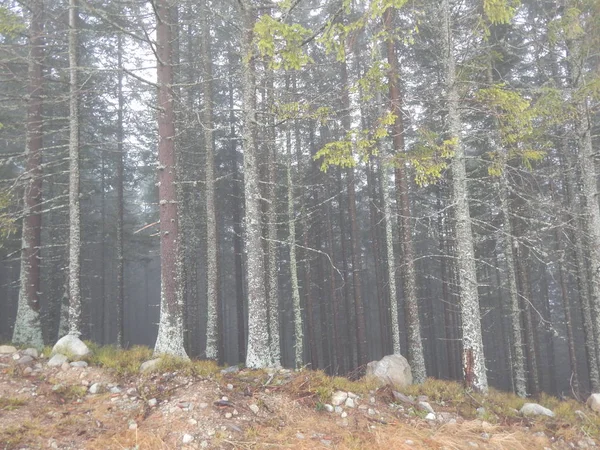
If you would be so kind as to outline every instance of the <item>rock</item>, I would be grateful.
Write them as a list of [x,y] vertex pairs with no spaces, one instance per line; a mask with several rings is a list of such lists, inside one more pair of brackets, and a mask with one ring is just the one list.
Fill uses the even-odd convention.
[[345,406],[349,408],[355,408],[356,406],[355,402],[353,398],[348,397],[345,402]]
[[227,389],[229,390],[233,390],[233,388],[234,388],[232,384],[227,384]]
[[534,403],[525,403],[519,412],[522,416],[537,416],[542,415],[550,417],[554,417],[555,414],[550,410],[538,404]]
[[91,394],[98,394],[101,390],[102,387],[100,383],[95,383],[91,385],[88,391]]
[[17,352],[17,350],[14,346],[6,345],[0,345],[0,354],[12,354]]
[[371,416],[376,414],[375,410],[371,408],[369,408],[368,411],[368,415],[372,415]]
[[337,414],[341,414],[343,410],[344,409],[340,406],[335,406],[334,408],[334,412]]
[[328,412],[334,412],[334,408],[333,406],[329,404],[325,404],[324,407],[324,409]]
[[392,391],[392,393],[395,399],[396,400],[406,404],[414,405],[415,403],[413,399],[401,393],[396,391]]
[[322,439],[320,440],[321,444],[322,444],[327,447],[330,447],[332,443],[332,442],[331,440],[323,439]]
[[228,374],[235,373],[239,372],[239,367],[237,366],[231,366],[221,370],[222,375],[223,374]]
[[57,341],[52,350],[52,355],[59,354],[65,354],[74,357],[80,358],[89,355],[90,351],[86,344],[82,341],[78,337],[74,335],[68,334]]
[[19,353],[17,353],[19,352],[15,353],[12,355],[12,359],[15,360],[19,360],[21,357]]
[[66,371],[70,369],[70,366],[68,362],[64,362],[61,366],[61,370],[64,371]]
[[24,375],[30,375],[33,371],[33,369],[29,366],[25,368],[23,372]]
[[258,414],[259,410],[259,409],[258,405],[254,404],[251,404],[250,406],[249,404],[249,408],[254,414]]
[[435,412],[429,403],[425,401],[419,401],[419,403],[417,405],[419,408],[429,413],[434,414]]
[[151,406],[151,408],[156,406],[158,401],[157,400],[156,398],[149,399],[147,403],[150,408]]
[[332,395],[332,399],[331,404],[334,406],[338,406],[345,402],[347,400],[348,396],[347,392],[341,391],[337,391]]
[[204,409],[208,407],[209,406],[208,403],[202,402],[198,404],[198,407],[202,409]]
[[50,359],[47,364],[47,365],[51,367],[54,367],[63,366],[61,365],[68,362],[68,357],[62,354],[58,353],[53,356]]
[[142,373],[146,373],[154,371],[157,369],[160,363],[161,359],[160,358],[156,358],[145,362],[141,364],[140,368],[140,372]]
[[88,363],[84,361],[75,361],[70,363],[70,366],[73,367],[83,368],[88,367]]
[[231,419],[233,416],[233,414],[229,412],[228,411],[225,415],[226,420],[227,419]]
[[137,423],[133,420],[131,420],[130,419],[128,428],[131,430],[136,430],[138,427]]
[[39,356],[38,350],[35,348],[27,348],[27,349],[23,351],[23,354],[31,357],[35,359],[37,359]]
[[414,445],[414,441],[410,440],[406,440],[405,443],[406,445],[410,445],[410,446]]
[[184,434],[182,439],[182,443],[184,444],[188,444],[192,442],[194,439],[194,437],[192,435],[188,434]]
[[480,407],[476,410],[478,418],[484,416],[486,413],[486,409],[484,407]]
[[117,386],[114,386],[110,388],[110,393],[113,394],[120,394],[122,391],[122,389]]
[[345,411],[341,413],[341,417],[342,419],[347,417],[348,416],[347,411],[346,413]]
[[359,398],[357,397],[359,396],[351,392],[348,392],[347,394],[349,398],[355,399]]
[[407,359],[400,355],[387,355],[379,361],[373,361],[367,364],[366,375],[368,377],[373,378],[381,385],[390,385],[398,389],[411,385],[413,381],[411,369]]
[[591,394],[586,403],[588,407],[590,407],[593,411],[598,412],[600,412],[600,393],[594,393],[592,394]]
[[425,417],[426,420],[435,421],[436,419],[436,415],[433,413],[428,413]]
[[305,438],[304,434],[300,433],[297,433],[296,435],[297,439],[301,439],[299,440],[305,439]]
[[26,364],[31,363],[34,361],[34,358],[28,355],[26,355],[22,357],[17,361],[17,364],[22,365]]

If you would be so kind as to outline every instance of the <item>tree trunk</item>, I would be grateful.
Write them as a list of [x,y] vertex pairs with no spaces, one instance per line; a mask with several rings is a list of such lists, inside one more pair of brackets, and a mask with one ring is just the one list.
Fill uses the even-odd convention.
[[[411,215],[407,176],[402,158],[395,167],[395,177],[397,200],[399,212],[399,221],[400,239],[402,251],[402,267],[404,294],[406,327],[408,334],[408,354],[415,383],[423,383],[426,378],[426,372],[421,335],[421,329],[418,306],[416,276],[414,262],[414,253],[410,221]],[[389,68],[388,77],[390,104],[390,110],[396,116],[392,128],[394,153],[397,155],[405,152],[403,115],[402,117],[402,101],[399,84],[399,71],[394,40],[390,38],[386,41],[387,51],[387,57]],[[391,32],[393,25],[393,8],[388,8],[384,14],[384,28]]]
[[43,119],[42,115],[43,103],[43,70],[44,50],[43,31],[44,9],[43,0],[30,0],[31,17],[29,32],[29,44],[30,48],[27,111],[26,173],[26,185],[24,189],[20,281],[17,315],[12,338],[14,343],[40,348],[44,345],[40,315],[40,255],[42,219],[41,212],[42,190],[42,171]]
[[124,259],[124,161],[125,157],[123,116],[125,103],[123,92],[123,59],[122,36],[120,33],[118,36],[118,101],[117,124],[117,171],[116,176],[117,204],[116,241],[116,260],[117,264],[116,273],[117,277],[116,296],[116,300],[117,346],[123,348],[125,345],[125,332],[124,309],[125,299],[124,286],[125,282],[124,275],[125,270]]
[[269,335],[266,292],[264,280],[265,267],[261,241],[261,211],[260,202],[261,194],[259,186],[259,172],[257,164],[256,125],[256,82],[254,70],[253,45],[253,30],[256,19],[256,11],[251,1],[242,1],[244,25],[242,42],[243,102],[244,128],[243,138],[244,144],[244,180],[245,202],[245,252],[247,256],[248,304],[248,341],[246,357],[246,366],[250,368],[262,368],[268,366],[271,360],[269,341]]
[[179,248],[176,178],[175,133],[173,87],[173,57],[172,44],[173,40],[171,10],[168,0],[157,0],[156,5],[157,28],[156,32],[157,44],[158,123],[158,154],[159,166],[158,170],[161,259],[161,296],[160,319],[157,339],[154,350],[156,354],[167,354],[187,358],[184,346],[183,291],[180,285]]
[[461,141],[461,123],[452,36],[452,24],[449,0],[443,0],[443,37],[446,71],[446,78],[449,137],[454,140],[454,156],[451,163],[452,177],[452,189],[454,205],[455,231],[462,325],[463,338],[462,363],[466,387],[485,392],[488,388],[483,345],[478,295],[477,275],[474,254],[474,248],[469,207],[465,149]]
[[70,132],[69,139],[69,306],[68,313],[69,333],[77,336],[81,335],[81,312],[82,306],[80,282],[81,266],[81,227],[79,190],[80,184],[79,125],[79,94],[78,71],[78,7],[77,0],[69,0],[69,71],[70,75],[69,92],[69,128]]

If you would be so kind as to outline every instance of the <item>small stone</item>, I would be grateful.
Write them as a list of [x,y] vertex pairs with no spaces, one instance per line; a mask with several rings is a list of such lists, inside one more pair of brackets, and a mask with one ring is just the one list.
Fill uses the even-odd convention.
[[233,385],[231,384],[227,384],[227,389],[229,390],[233,390]]
[[345,406],[349,408],[355,408],[356,406],[354,398],[348,397],[345,402]]
[[202,409],[204,409],[208,407],[209,406],[208,403],[202,402],[198,404],[198,407]]
[[184,434],[182,440],[183,444],[187,444],[191,443],[194,439],[194,438],[192,435],[188,434]]
[[358,398],[358,395],[355,394],[351,392],[348,392],[347,394],[349,398],[355,399]]
[[480,417],[484,416],[486,413],[486,409],[484,407],[480,407],[475,411],[477,411],[477,415]]
[[334,408],[333,406],[329,404],[325,404],[324,407],[324,409],[328,412],[334,412]]
[[70,364],[67,362],[66,362],[61,365],[61,370],[64,371],[68,371],[70,368]]
[[474,448],[479,448],[479,445],[477,443],[471,441],[470,440],[469,445]]
[[70,365],[72,367],[84,368],[88,366],[88,363],[85,361],[73,361],[75,362],[71,362]]
[[68,357],[64,355],[60,354],[56,354],[48,361],[47,365],[50,367],[58,367],[63,365],[63,364],[68,362]]
[[132,430],[136,430],[138,427],[137,423],[135,421],[131,420],[129,422],[129,429]]
[[197,425],[198,423],[198,421],[196,419],[192,418],[191,417],[188,421],[188,425],[189,424],[193,426]]
[[430,413],[434,414],[435,412],[429,403],[425,401],[420,401],[419,400],[418,405],[421,409]]
[[254,414],[258,414],[259,410],[259,409],[258,405],[254,404],[251,404],[250,406],[249,404],[249,408]]
[[225,402],[229,401],[228,397],[226,396],[222,396],[221,399],[221,401]]
[[368,414],[371,415],[375,415],[376,413],[374,409],[370,408],[368,410]]
[[305,439],[305,438],[304,434],[300,433],[297,433],[296,435],[297,439]]
[[202,448],[208,448],[208,441],[204,440],[205,441],[201,441],[200,446]]
[[346,413],[345,411],[341,413],[341,417],[342,419],[347,417],[348,416],[347,411]]
[[410,440],[405,440],[405,444],[407,445],[411,445],[410,446],[414,445],[414,441]]
[[56,441],[52,441],[50,445],[51,448],[54,449],[58,449],[59,447],[57,442]]
[[80,383],[81,385],[85,387],[89,387],[90,383],[88,380],[84,379],[82,379]]
[[129,387],[126,391],[127,395],[132,396],[136,396],[137,394],[137,389],[134,387],[130,388]]
[[231,366],[221,370],[222,375],[223,374],[228,374],[235,373],[239,372],[239,367],[237,366]]
[[237,409],[234,409],[232,412],[233,416],[235,416],[239,415],[239,411],[238,413]]
[[113,394],[119,394],[123,391],[117,386],[112,386],[114,387],[110,388],[110,393]]
[[22,357],[17,361],[17,364],[22,365],[24,365],[30,363],[34,361],[34,358],[28,355],[26,355]]
[[39,356],[38,350],[35,348],[27,348],[27,349],[23,351],[23,354],[31,357],[37,359]]
[[325,439],[321,439],[320,442],[324,445],[328,447],[330,447],[332,443],[332,441],[330,440]]
[[33,369],[29,366],[25,368],[23,372],[25,376],[26,375],[30,375],[33,371]]
[[151,408],[156,406],[158,402],[156,398],[149,399],[147,403],[150,408],[151,406]]
[[435,421],[436,419],[436,415],[433,413],[428,413],[425,417],[426,420]]
[[348,397],[348,393],[343,391],[337,391],[332,395],[332,399],[331,404],[334,406],[338,406],[344,403]]
[[12,359],[14,360],[18,360],[22,357],[18,354],[20,353],[15,353],[12,355]]
[[225,418],[227,419],[231,419],[233,415],[231,414],[233,413],[228,412],[225,414]]
[[9,354],[16,353],[17,351],[17,350],[14,346],[6,345],[0,345],[0,354]]
[[376,402],[376,401],[375,397],[371,397],[370,399],[370,403],[373,404],[377,403]]
[[101,388],[102,387],[100,383],[95,383],[90,386],[89,391],[90,394],[97,394],[100,392]]
[[154,371],[158,369],[161,360],[160,358],[156,358],[145,362],[141,364],[140,369],[139,368],[140,373],[146,373]]
[[341,414],[343,410],[344,409],[340,406],[335,406],[334,408],[334,412],[337,414]]

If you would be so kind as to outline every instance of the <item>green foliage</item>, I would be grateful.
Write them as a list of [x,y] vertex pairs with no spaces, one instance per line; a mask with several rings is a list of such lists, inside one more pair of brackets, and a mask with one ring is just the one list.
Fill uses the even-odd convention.
[[27,403],[26,401],[18,398],[4,397],[0,397],[0,411],[11,411],[17,409],[22,406],[26,405]]
[[16,231],[16,227],[15,220],[8,210],[11,205],[12,207],[13,201],[12,194],[8,191],[0,191],[0,245],[8,236]]
[[0,34],[10,37],[14,37],[25,30],[25,26],[22,20],[19,16],[15,14],[6,7],[0,6]]
[[92,343],[87,343],[91,351],[91,355],[87,359],[90,364],[97,365],[108,369],[121,376],[128,376],[137,374],[142,363],[148,360],[152,359],[153,354],[150,348],[142,346],[134,346],[126,350],[119,349],[113,346],[105,346],[99,347]]
[[260,55],[268,59],[271,68],[276,69],[284,68],[286,70],[298,70],[313,60],[302,50],[302,45],[305,39],[311,36],[312,32],[308,29],[299,24],[287,24],[276,19],[269,15],[264,15],[259,18],[254,27],[254,31],[257,47]]
[[442,173],[448,166],[449,160],[454,154],[454,148],[457,143],[457,138],[444,139],[437,133],[428,129],[420,129],[418,132],[418,138],[416,142],[409,151],[404,155],[395,155],[395,164],[403,164],[407,159],[415,169],[415,182],[421,186],[428,184],[434,183],[441,177]]
[[381,61],[375,61],[363,76],[357,80],[357,86],[352,89],[354,92],[360,91],[362,101],[368,101],[374,98],[377,92],[384,92],[387,88],[387,84],[385,80],[387,70],[389,70],[389,65]]
[[485,17],[490,24],[506,24],[510,22],[514,16],[518,7],[521,3],[520,0],[483,0],[483,8]]

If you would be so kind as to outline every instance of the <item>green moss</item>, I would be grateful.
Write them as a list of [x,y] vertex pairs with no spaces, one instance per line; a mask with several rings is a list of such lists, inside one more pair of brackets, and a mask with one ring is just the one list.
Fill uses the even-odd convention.
[[152,350],[144,346],[134,346],[129,349],[124,350],[111,346],[106,346],[100,347],[94,345],[90,346],[91,354],[85,359],[92,365],[96,365],[108,369],[121,376],[130,376],[139,373],[140,364],[152,358]]

